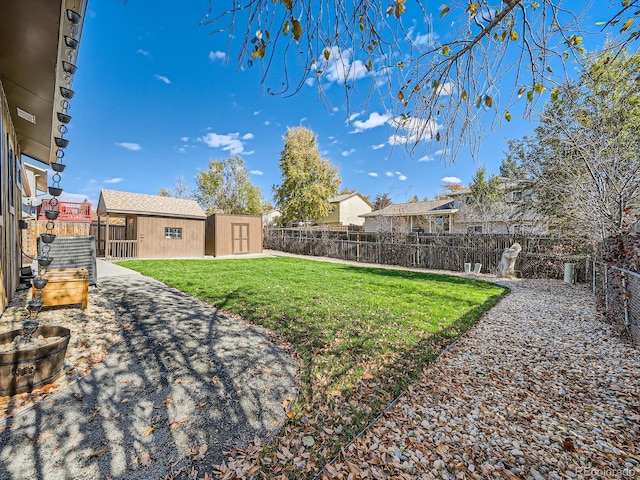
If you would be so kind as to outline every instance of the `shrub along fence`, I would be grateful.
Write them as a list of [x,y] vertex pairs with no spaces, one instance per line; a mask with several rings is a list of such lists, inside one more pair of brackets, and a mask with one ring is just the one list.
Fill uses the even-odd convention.
[[302,228],[285,229],[277,228],[266,228],[264,234],[264,248],[305,255],[330,257],[361,262],[440,270],[463,271],[466,263],[481,264],[481,272],[496,272],[503,250],[518,242],[523,248],[517,259],[515,269],[522,277],[564,279],[565,263],[574,263],[575,282],[587,282],[591,280],[591,245],[583,239],[547,237],[530,237],[521,235],[467,234],[444,234],[432,235],[402,234],[386,234],[313,230]]
[[600,262],[593,262],[592,288],[597,301],[598,306],[610,321],[630,338],[634,345],[640,346],[640,274],[632,271],[613,266]]

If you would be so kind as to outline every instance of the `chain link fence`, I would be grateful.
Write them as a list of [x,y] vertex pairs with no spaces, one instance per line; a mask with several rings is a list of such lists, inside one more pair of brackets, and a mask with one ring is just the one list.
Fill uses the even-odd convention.
[[592,287],[596,300],[597,305],[604,314],[606,318],[619,328],[620,332],[626,334],[635,346],[640,346],[640,274],[600,262],[593,262],[593,270]]

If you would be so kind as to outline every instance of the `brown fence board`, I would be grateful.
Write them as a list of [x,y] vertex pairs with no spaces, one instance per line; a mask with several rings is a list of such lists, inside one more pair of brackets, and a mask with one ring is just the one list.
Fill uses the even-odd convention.
[[483,273],[496,272],[503,250],[518,242],[522,247],[522,251],[518,257],[515,268],[524,278],[564,278],[564,263],[575,263],[576,280],[582,282],[589,280],[591,246],[581,239],[570,239],[551,237],[528,237],[513,235],[489,235],[485,234],[467,235],[397,235],[304,229],[281,229],[267,228],[264,235],[264,248],[305,255],[330,257],[361,262],[450,271],[463,271],[465,263],[481,263]]

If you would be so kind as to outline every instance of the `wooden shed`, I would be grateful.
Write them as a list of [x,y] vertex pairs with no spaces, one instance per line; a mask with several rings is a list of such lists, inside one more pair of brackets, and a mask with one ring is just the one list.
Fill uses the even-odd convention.
[[[186,258],[203,257],[205,253],[205,226],[207,216],[200,206],[193,200],[108,190],[101,190],[97,209],[98,221],[97,232],[105,238],[98,237],[96,243],[98,255],[104,255],[106,259],[153,258]],[[114,217],[124,219],[124,239],[109,239],[110,223]],[[103,223],[106,228],[99,228]]]
[[206,255],[219,256],[228,255],[261,253],[263,243],[262,216],[258,215],[244,215],[214,214],[207,217],[206,221],[205,250]]

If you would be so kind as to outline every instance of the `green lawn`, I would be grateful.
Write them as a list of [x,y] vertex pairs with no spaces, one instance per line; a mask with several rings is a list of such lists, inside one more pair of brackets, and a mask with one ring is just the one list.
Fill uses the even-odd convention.
[[[315,436],[320,464],[385,408],[422,370],[425,364],[433,359],[501,298],[507,289],[491,284],[464,278],[340,264],[284,257],[251,259],[126,261],[120,264],[175,287],[186,293],[279,333],[294,346],[301,358],[301,394],[292,411],[289,428],[285,431]],[[322,431],[332,431],[334,435],[323,435]],[[309,428],[317,420],[317,429]]]

